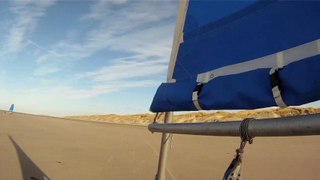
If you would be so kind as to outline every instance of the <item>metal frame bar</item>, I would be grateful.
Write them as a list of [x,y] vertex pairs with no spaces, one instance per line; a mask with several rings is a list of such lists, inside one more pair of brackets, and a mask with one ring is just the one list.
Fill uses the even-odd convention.
[[[170,135],[171,134],[166,133],[162,133],[162,135],[160,151],[158,164],[158,168],[157,173],[155,179],[158,180],[165,180],[166,165],[168,152],[169,148],[170,140],[171,142]],[[165,116],[164,123],[170,123],[172,120],[173,116],[173,112],[168,112],[164,114],[166,115]]]
[[[311,114],[313,115],[308,115],[289,117],[267,119],[251,120],[248,129],[249,134],[253,137],[262,136],[301,136],[316,135],[320,135],[320,114]],[[159,124],[150,124],[147,128],[152,132],[157,132],[179,134],[199,135],[218,136],[240,136],[239,128],[241,121],[232,121],[230,122],[219,122],[197,123],[181,123]]]
[[[189,0],[181,0],[179,6],[176,25],[175,30],[173,41],[172,49],[170,59],[167,76],[167,82],[176,82],[173,78],[173,73],[176,61],[176,58],[178,53],[178,49],[181,42],[183,42],[183,32],[182,32],[186,15],[187,8]],[[169,145],[171,140],[170,139],[170,134],[164,133],[163,132],[162,137],[160,151],[158,166],[158,170],[155,179],[158,180],[165,180],[165,174],[167,157]],[[173,115],[173,112],[165,112],[165,118],[164,123],[171,123]]]

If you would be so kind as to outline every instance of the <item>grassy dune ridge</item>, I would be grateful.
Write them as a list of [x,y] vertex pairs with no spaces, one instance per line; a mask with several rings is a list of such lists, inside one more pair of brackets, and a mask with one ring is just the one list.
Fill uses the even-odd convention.
[[[190,123],[199,122],[228,121],[235,120],[241,120],[245,118],[257,118],[255,119],[271,118],[284,117],[301,115],[312,114],[320,113],[320,108],[315,108],[311,107],[305,108],[290,107],[282,109],[277,108],[258,110],[246,110],[235,112],[218,111],[216,112],[198,112],[182,114],[178,114],[174,115],[173,121],[177,123],[182,123],[186,122]],[[108,114],[103,115],[97,115],[75,116],[67,116],[66,118],[70,119],[90,121],[102,122],[122,124],[147,125],[153,122],[155,114],[142,114],[124,115]],[[159,122],[163,122],[164,115],[162,115],[159,120]]]

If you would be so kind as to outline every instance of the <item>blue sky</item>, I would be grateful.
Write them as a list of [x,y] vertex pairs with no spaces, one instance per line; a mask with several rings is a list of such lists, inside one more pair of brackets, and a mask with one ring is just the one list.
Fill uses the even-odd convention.
[[[89,0],[85,1],[77,0],[12,0],[8,1],[0,0],[0,109],[8,109],[12,102],[16,104],[16,111],[37,114],[43,114],[57,116],[93,114],[108,114],[112,113],[121,114],[147,113],[154,94],[159,84],[166,80],[166,74],[171,48],[178,4],[178,0]],[[319,106],[319,102],[309,104],[311,106]]]
[[58,116],[82,114],[102,114],[115,113],[120,114],[147,113],[153,96],[159,84],[166,80],[166,74],[170,53],[178,5],[178,1],[149,1],[121,0],[75,1],[14,0],[6,1],[0,0],[0,109],[8,109],[11,103],[15,103],[17,111],[29,113],[42,114]]

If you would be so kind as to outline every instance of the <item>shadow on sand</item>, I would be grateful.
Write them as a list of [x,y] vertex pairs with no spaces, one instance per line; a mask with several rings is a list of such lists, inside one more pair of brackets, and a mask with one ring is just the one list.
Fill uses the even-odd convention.
[[20,164],[21,169],[23,178],[23,180],[50,180],[50,178],[33,162],[28,156],[20,147],[9,134],[8,136],[15,148],[17,153]]

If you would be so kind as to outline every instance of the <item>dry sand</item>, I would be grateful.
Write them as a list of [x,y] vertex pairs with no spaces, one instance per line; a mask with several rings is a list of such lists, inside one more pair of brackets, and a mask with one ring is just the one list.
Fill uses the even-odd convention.
[[[121,125],[80,121],[73,121],[55,118],[14,113],[10,115],[0,112],[0,180],[18,180],[23,179],[28,180],[32,177],[39,178],[43,176],[57,180],[89,180],[153,180],[156,171],[160,140],[160,134],[151,134],[146,127],[140,126]],[[312,136],[308,137],[268,138],[255,138],[253,144],[245,148],[243,173],[246,180],[299,180],[303,179],[310,180],[320,179],[317,173],[320,168],[320,136]],[[167,180],[220,180],[226,168],[233,157],[235,148],[239,146],[239,138],[174,135],[168,161]]]

